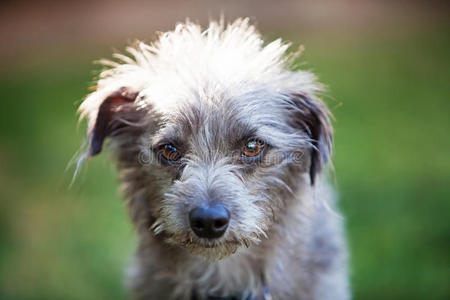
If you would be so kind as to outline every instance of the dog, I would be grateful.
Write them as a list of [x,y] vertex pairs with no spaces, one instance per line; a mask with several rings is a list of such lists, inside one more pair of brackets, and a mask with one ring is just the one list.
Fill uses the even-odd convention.
[[286,55],[289,45],[278,39],[265,45],[260,35],[248,19],[239,19],[231,23],[212,21],[205,31],[196,23],[179,24],[173,31],[161,34],[154,44],[138,42],[127,48],[129,55],[115,54],[115,59],[100,61],[106,67],[100,74],[93,92],[79,105],[80,117],[88,120],[88,144],[85,157],[93,157],[101,152],[106,138],[119,170],[122,191],[127,200],[130,216],[139,236],[139,246],[128,275],[131,296],[136,299],[349,299],[348,258],[341,217],[335,213],[334,193],[327,180],[326,166],[331,154],[333,133],[329,111],[319,97],[324,89],[311,72],[291,70],[296,54]]

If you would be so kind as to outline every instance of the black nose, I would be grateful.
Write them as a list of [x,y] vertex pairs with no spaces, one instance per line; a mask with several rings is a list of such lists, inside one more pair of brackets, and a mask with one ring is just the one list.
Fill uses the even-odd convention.
[[198,237],[212,239],[221,237],[225,232],[228,226],[230,217],[229,211],[225,207],[221,205],[216,205],[206,208],[198,207],[191,210],[189,214],[190,224],[192,229]]

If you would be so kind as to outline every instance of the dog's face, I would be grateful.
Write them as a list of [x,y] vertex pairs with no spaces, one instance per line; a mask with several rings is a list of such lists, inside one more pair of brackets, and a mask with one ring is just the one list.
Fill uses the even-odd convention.
[[[303,187],[314,184],[314,179],[330,153],[331,129],[326,108],[313,96],[318,87],[308,73],[287,71],[273,59],[280,60],[285,50],[268,55],[259,42],[238,49],[223,46],[227,36],[222,28],[211,29],[207,36],[198,34],[199,41],[185,31],[174,32],[165,39],[174,39],[169,46],[162,37],[156,55],[141,45],[139,50],[135,50],[136,63],[117,64],[104,73],[98,90],[83,103],[82,112],[90,118],[91,156],[100,153],[105,138],[110,137],[119,160],[124,179],[133,191],[128,195],[146,203],[144,207],[147,222],[135,220],[139,226],[151,228],[143,234],[153,234],[170,244],[188,249],[191,253],[218,260],[233,253],[240,247],[258,243],[269,235],[275,222],[280,222],[295,194]],[[246,41],[253,32],[253,28],[241,23],[228,26],[239,30],[229,33],[228,41],[236,35]],[[214,29],[223,34],[214,41],[208,40],[208,35],[214,35]],[[171,59],[166,61],[164,49],[170,46]],[[182,54],[173,55],[177,47],[184,49]],[[201,47],[210,47],[206,53]],[[233,58],[233,66],[227,65]]]

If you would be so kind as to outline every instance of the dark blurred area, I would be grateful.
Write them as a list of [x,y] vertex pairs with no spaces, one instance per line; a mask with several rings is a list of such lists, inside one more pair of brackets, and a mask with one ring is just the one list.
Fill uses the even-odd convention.
[[85,124],[78,125],[77,107],[86,94],[99,67],[91,62],[110,55],[136,39],[151,41],[158,31],[165,31],[188,19],[204,24],[223,15],[230,21],[237,17],[250,17],[267,39],[280,37],[293,42],[292,50],[302,44],[306,49],[299,60],[301,68],[312,70],[328,87],[327,102],[335,117],[335,133],[334,169],[341,210],[346,219],[351,254],[351,277],[354,299],[450,299],[450,41],[450,6],[448,1],[330,1],[251,0],[205,1],[10,1],[0,3],[0,85],[2,101],[0,114],[0,299],[125,299],[126,295],[123,277],[136,243],[123,201],[117,191],[116,171],[107,154],[89,161],[71,186],[73,167],[65,169],[83,143]]

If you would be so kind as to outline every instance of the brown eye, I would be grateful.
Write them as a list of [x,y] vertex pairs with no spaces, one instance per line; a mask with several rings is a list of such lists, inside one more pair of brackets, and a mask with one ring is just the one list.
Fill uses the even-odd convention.
[[176,147],[170,144],[168,144],[163,146],[161,152],[160,152],[162,157],[166,160],[172,162],[179,160],[181,158],[181,154],[177,149]]
[[253,140],[249,140],[245,146],[242,152],[242,155],[245,157],[250,157],[250,158],[258,156],[260,154],[264,147],[264,142],[260,141],[261,140],[251,139]]

